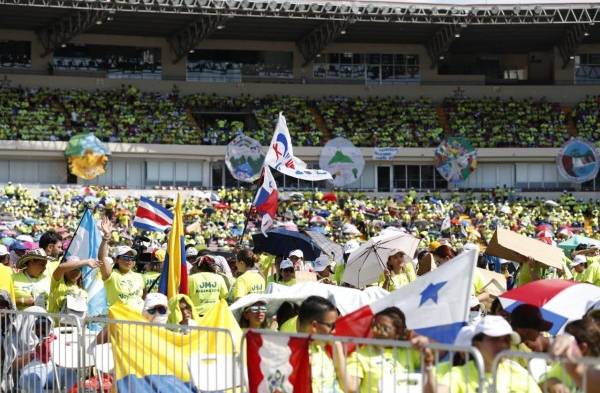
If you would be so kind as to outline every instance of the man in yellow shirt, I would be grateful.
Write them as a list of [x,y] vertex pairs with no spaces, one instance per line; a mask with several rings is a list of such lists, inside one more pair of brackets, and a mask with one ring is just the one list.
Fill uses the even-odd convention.
[[[511,344],[516,345],[519,341],[519,336],[502,317],[487,315],[475,327],[471,341],[473,346],[479,350],[482,356],[484,364],[484,375],[480,375],[473,361],[468,362],[462,366],[453,367],[451,371],[437,379],[433,366],[434,356],[424,356],[425,370],[427,374],[423,388],[423,392],[448,392],[457,393],[476,392],[482,383],[483,391],[491,390],[493,379],[492,375],[495,357],[501,352],[510,348]],[[541,393],[541,389],[527,370],[512,360],[502,360],[498,367],[495,391],[499,393]]]
[[135,309],[141,311],[143,307],[144,302],[142,298],[144,289],[144,281],[142,275],[133,271],[137,254],[137,252],[130,247],[125,245],[118,246],[114,252],[115,262],[115,266],[111,268],[106,261],[108,258],[108,244],[111,238],[112,228],[112,224],[108,218],[104,217],[101,222],[102,240],[99,250],[98,259],[104,263],[100,264],[100,269],[106,292],[107,302],[109,307],[119,301],[126,304]]
[[223,277],[215,272],[214,260],[208,256],[202,256],[198,265],[197,271],[188,278],[188,285],[189,295],[199,316],[205,315],[218,303],[220,299],[226,299],[228,295],[227,286]]
[[63,252],[63,244],[61,236],[53,230],[49,230],[42,235],[39,240],[39,247],[44,250],[45,253],[49,258],[47,269],[50,277],[54,271],[58,266],[60,262],[60,257]]
[[231,301],[234,302],[238,299],[248,294],[259,293],[257,294],[264,293],[265,289],[265,280],[256,267],[257,259],[253,252],[248,249],[238,251],[236,265],[237,271],[242,274],[237,279],[231,289],[230,296]]

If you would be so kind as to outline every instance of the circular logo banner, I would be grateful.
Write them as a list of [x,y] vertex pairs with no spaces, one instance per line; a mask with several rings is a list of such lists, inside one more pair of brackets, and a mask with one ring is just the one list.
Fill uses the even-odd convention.
[[468,140],[461,137],[450,137],[442,142],[435,150],[435,166],[439,174],[445,178],[449,183],[459,183],[465,181],[469,176],[477,168],[477,153]]
[[240,134],[227,145],[225,160],[227,167],[234,178],[240,181],[249,182],[253,182],[259,178],[265,157],[260,144],[258,141],[243,134]]
[[588,181],[596,177],[600,166],[600,157],[596,148],[589,142],[582,139],[574,138],[567,142],[561,149],[557,157],[557,164],[560,174],[565,178],[572,182],[580,183]]
[[323,148],[321,152],[319,164],[321,169],[329,172],[333,177],[333,184],[337,187],[341,187],[353,183],[359,179],[363,171],[365,163],[364,159],[360,150],[356,147],[348,140],[340,136],[329,141]]

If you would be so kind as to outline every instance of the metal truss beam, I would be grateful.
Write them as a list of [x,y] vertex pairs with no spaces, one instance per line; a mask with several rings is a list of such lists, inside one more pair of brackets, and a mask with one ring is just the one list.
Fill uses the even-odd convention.
[[463,28],[458,25],[445,25],[436,31],[426,45],[426,48],[431,61],[430,64],[431,69],[434,69],[437,65],[441,56],[445,55],[449,50],[451,45],[457,37],[457,36]]
[[67,9],[90,10],[112,10],[122,12],[140,12],[186,14],[266,17],[323,20],[347,20],[351,18],[358,22],[432,23],[439,24],[468,24],[473,25],[488,24],[555,24],[600,23],[600,7],[597,3],[579,4],[558,3],[547,5],[496,5],[466,6],[434,5],[397,3],[393,1],[360,1],[348,3],[323,1],[295,0],[114,0],[0,0],[0,5],[50,7]]
[[577,48],[586,35],[587,29],[587,25],[575,24],[570,26],[565,30],[564,35],[560,42],[557,45],[563,62],[562,67],[564,70],[567,67],[572,58],[576,53]]
[[336,38],[342,34],[347,27],[349,23],[348,21],[340,21],[334,20],[323,23],[295,43],[303,57],[304,61],[303,65],[305,66],[314,60],[317,56],[326,46],[335,41]]
[[186,26],[168,38],[169,44],[175,56],[174,64],[179,62],[182,59],[201,42],[206,39],[223,25],[225,20],[225,17],[217,15],[213,16],[209,15],[202,15],[196,20]]
[[85,11],[75,11],[59,19],[50,25],[36,32],[36,33],[44,49],[40,57],[44,57],[51,53],[62,44],[65,44],[78,35],[93,27],[97,22],[101,22],[107,18],[109,12],[107,11],[90,9]]

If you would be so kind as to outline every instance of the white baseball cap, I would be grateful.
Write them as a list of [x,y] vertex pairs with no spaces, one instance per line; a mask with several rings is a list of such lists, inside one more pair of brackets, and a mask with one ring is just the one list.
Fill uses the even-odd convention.
[[131,252],[135,256],[137,256],[137,251],[130,247],[125,245],[120,245],[122,246],[117,246],[115,250],[114,255],[115,258],[120,256],[125,255]]
[[320,255],[314,262],[314,270],[317,272],[321,272],[325,270],[328,266],[331,266],[335,264],[335,262],[330,262],[329,257],[326,255]]
[[280,269],[294,268],[294,265],[292,261],[288,259],[284,259],[280,264]]
[[472,340],[475,327],[471,326],[472,325],[468,325],[462,327],[455,338],[454,345],[458,346],[462,346],[469,347],[472,345]]
[[187,248],[185,253],[186,257],[196,257],[198,254],[198,250],[194,247],[191,247]]
[[297,249],[295,250],[294,250],[289,253],[289,257],[296,256],[294,257],[302,258],[303,260],[304,256],[302,250],[298,249]]
[[3,256],[10,254],[8,249],[5,245],[1,244],[0,245],[0,257]]
[[[583,255],[576,255],[573,259],[571,265],[572,266],[576,266],[587,262],[587,258]],[[2,255],[1,253],[0,255]]]
[[487,336],[491,337],[495,337],[510,336],[513,344],[518,344],[520,341],[520,337],[518,333],[513,330],[508,322],[503,318],[499,316],[489,315],[483,317],[475,327],[473,334],[473,337],[481,333]]
[[145,300],[143,309],[145,310],[149,310],[159,305],[161,305],[167,308],[168,310],[168,300],[166,296],[164,294],[160,293],[148,293]]

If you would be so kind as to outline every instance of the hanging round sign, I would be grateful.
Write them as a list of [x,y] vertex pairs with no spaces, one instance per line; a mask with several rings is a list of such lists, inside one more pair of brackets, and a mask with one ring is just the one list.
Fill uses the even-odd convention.
[[329,172],[333,177],[333,184],[337,187],[342,187],[356,182],[362,174],[365,163],[364,159],[360,150],[356,147],[347,139],[341,137],[337,137],[329,141],[323,148],[320,156],[319,165],[321,169]]
[[238,134],[227,146],[225,160],[227,167],[234,178],[238,180],[251,183],[258,179],[260,176],[265,156],[258,141],[243,134]]
[[564,145],[559,152],[557,158],[557,166],[560,173],[564,178],[572,182],[581,183],[594,179],[598,173],[600,166],[600,157],[598,151],[593,144],[585,140],[577,138],[573,138]]
[[453,184],[460,183],[466,180],[472,172],[474,172],[477,166],[477,153],[468,140],[461,137],[450,137],[443,141],[435,150],[435,166],[440,175],[445,178],[448,182]]

